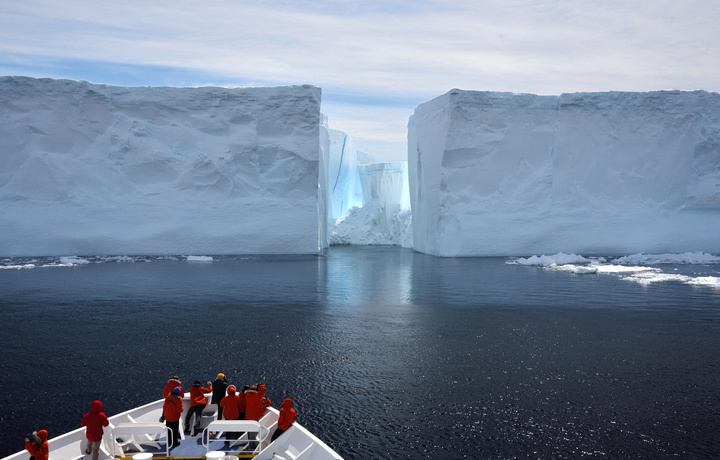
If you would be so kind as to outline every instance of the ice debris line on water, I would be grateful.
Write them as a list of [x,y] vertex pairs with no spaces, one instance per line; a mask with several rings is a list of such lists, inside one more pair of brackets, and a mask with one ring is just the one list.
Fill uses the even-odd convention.
[[541,267],[546,269],[570,272],[576,274],[602,274],[619,276],[624,280],[631,281],[646,285],[654,283],[672,281],[693,285],[720,288],[720,276],[703,276],[673,273],[665,273],[661,267],[665,265],[720,265],[720,256],[699,252],[677,254],[645,254],[641,253],[618,257],[585,257],[580,255],[560,253],[553,255],[532,256],[527,258],[512,258],[505,263],[509,264]]

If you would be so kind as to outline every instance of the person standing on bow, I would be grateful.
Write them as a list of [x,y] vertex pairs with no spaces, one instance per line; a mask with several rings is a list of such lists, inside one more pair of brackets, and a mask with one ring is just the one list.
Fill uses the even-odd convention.
[[85,451],[86,454],[92,454],[92,460],[98,460],[103,434],[103,427],[109,426],[109,420],[104,412],[104,408],[101,401],[97,400],[91,403],[91,410],[82,417],[80,424],[86,428],[86,437],[88,441],[87,447]]
[[286,398],[283,402],[281,408],[279,412],[279,416],[276,429],[271,439],[271,443],[273,441],[290,428],[295,421],[297,416],[296,410],[292,407],[293,403],[290,398]]
[[245,395],[245,420],[252,420],[257,421],[263,416],[265,409],[263,402],[263,397],[266,391],[266,387],[260,382],[245,389],[244,393]]
[[47,430],[41,430],[31,433],[35,441],[31,441],[29,438],[25,438],[25,448],[32,456],[36,460],[48,460],[49,457],[48,434]]
[[[209,380],[207,383],[209,388],[202,387],[200,381],[195,381],[189,392],[191,405],[185,419],[185,432],[189,433],[193,431],[193,437],[201,428],[201,420],[202,412],[206,406],[207,402],[205,395],[213,390],[212,384]],[[193,415],[195,416],[194,428],[191,424]],[[190,430],[192,426],[194,429]]]
[[180,433],[179,424],[182,411],[183,413],[182,394],[183,392],[181,387],[175,387],[166,399],[163,406],[163,415],[167,426],[171,431],[171,439],[167,440],[171,447],[176,447],[180,445]]
[[[223,414],[225,420],[236,420],[240,419],[240,410],[244,400],[244,394],[236,394],[236,389],[234,385],[230,385],[227,390],[227,395],[220,403],[219,407],[225,408]],[[239,433],[235,432],[229,432],[225,435],[227,440],[234,440],[239,437]]]
[[217,420],[223,420],[223,407],[220,406],[220,403],[226,395],[227,387],[228,389],[229,384],[223,373],[218,373],[215,381],[212,385],[213,392],[211,400],[211,404],[216,404],[218,408]]
[[178,376],[172,376],[168,381],[164,389],[162,394],[163,398],[167,398],[171,394],[174,389],[179,387],[181,391],[180,396],[184,398],[184,391],[182,387]]

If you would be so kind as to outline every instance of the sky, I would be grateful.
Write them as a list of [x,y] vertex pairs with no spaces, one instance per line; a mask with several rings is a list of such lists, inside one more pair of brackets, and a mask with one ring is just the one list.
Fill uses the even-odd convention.
[[416,106],[454,89],[542,94],[588,91],[720,90],[720,0],[411,0],[160,0],[102,2],[86,0],[25,0],[0,3],[0,75],[64,78],[124,86],[271,86],[309,84],[322,87],[322,110],[328,117],[330,127],[348,132],[358,148],[374,156],[378,162],[407,159],[407,122]]

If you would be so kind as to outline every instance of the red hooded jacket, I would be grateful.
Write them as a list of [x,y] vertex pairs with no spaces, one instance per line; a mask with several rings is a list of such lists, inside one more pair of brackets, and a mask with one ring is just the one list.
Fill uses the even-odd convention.
[[296,411],[292,406],[292,400],[289,398],[287,398],[283,401],[281,409],[279,412],[278,424],[278,428],[285,431],[290,428],[296,419],[297,415]]
[[210,385],[210,388],[206,388],[198,386],[194,386],[190,388],[189,392],[190,396],[191,406],[206,404],[207,402],[205,395],[207,393],[212,393],[212,385]]
[[179,380],[175,378],[171,378],[166,385],[164,389],[162,394],[163,398],[167,398],[172,392],[174,388],[179,387],[181,388],[181,397],[184,397],[184,389],[183,389]]
[[259,383],[257,391],[250,390],[246,390],[245,395],[246,406],[245,415],[245,420],[259,420],[263,415],[265,409],[263,405],[262,399],[266,391],[266,387],[261,383]]
[[171,394],[165,401],[163,408],[163,413],[167,422],[175,422],[179,420],[183,411],[182,397],[178,395]]
[[244,395],[235,393],[235,387],[228,387],[228,393],[219,404],[224,408],[223,413],[223,418],[227,420],[237,420],[244,404]]
[[96,400],[91,403],[91,411],[85,414],[81,420],[81,426],[86,426],[86,435],[87,439],[94,442],[98,442],[102,440],[103,432],[103,427],[109,426],[109,421],[107,417],[104,413],[104,408],[100,400]]
[[49,449],[47,440],[48,436],[48,432],[45,430],[40,430],[37,432],[37,436],[41,441],[40,443],[32,441],[25,442],[25,448],[30,454],[34,456],[36,460],[48,460],[49,456]]

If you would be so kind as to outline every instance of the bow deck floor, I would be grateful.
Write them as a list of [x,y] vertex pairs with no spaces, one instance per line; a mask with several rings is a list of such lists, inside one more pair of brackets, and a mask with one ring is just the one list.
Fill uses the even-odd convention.
[[[202,443],[202,436],[200,435],[191,437],[186,435],[185,439],[181,440],[181,444],[176,447],[170,448],[170,458],[166,457],[166,452],[164,448],[160,449],[150,445],[141,444],[144,452],[153,454],[153,460],[179,460],[183,459],[192,460],[205,459],[207,449]],[[253,447],[249,444],[241,442],[231,448],[230,445],[218,444],[216,439],[213,439],[218,449],[223,451],[227,455],[237,457],[241,459],[246,458],[253,458],[255,455],[243,450],[246,446],[251,452]],[[132,456],[137,452],[126,452],[124,456],[117,456],[116,459],[121,460],[132,460]]]

